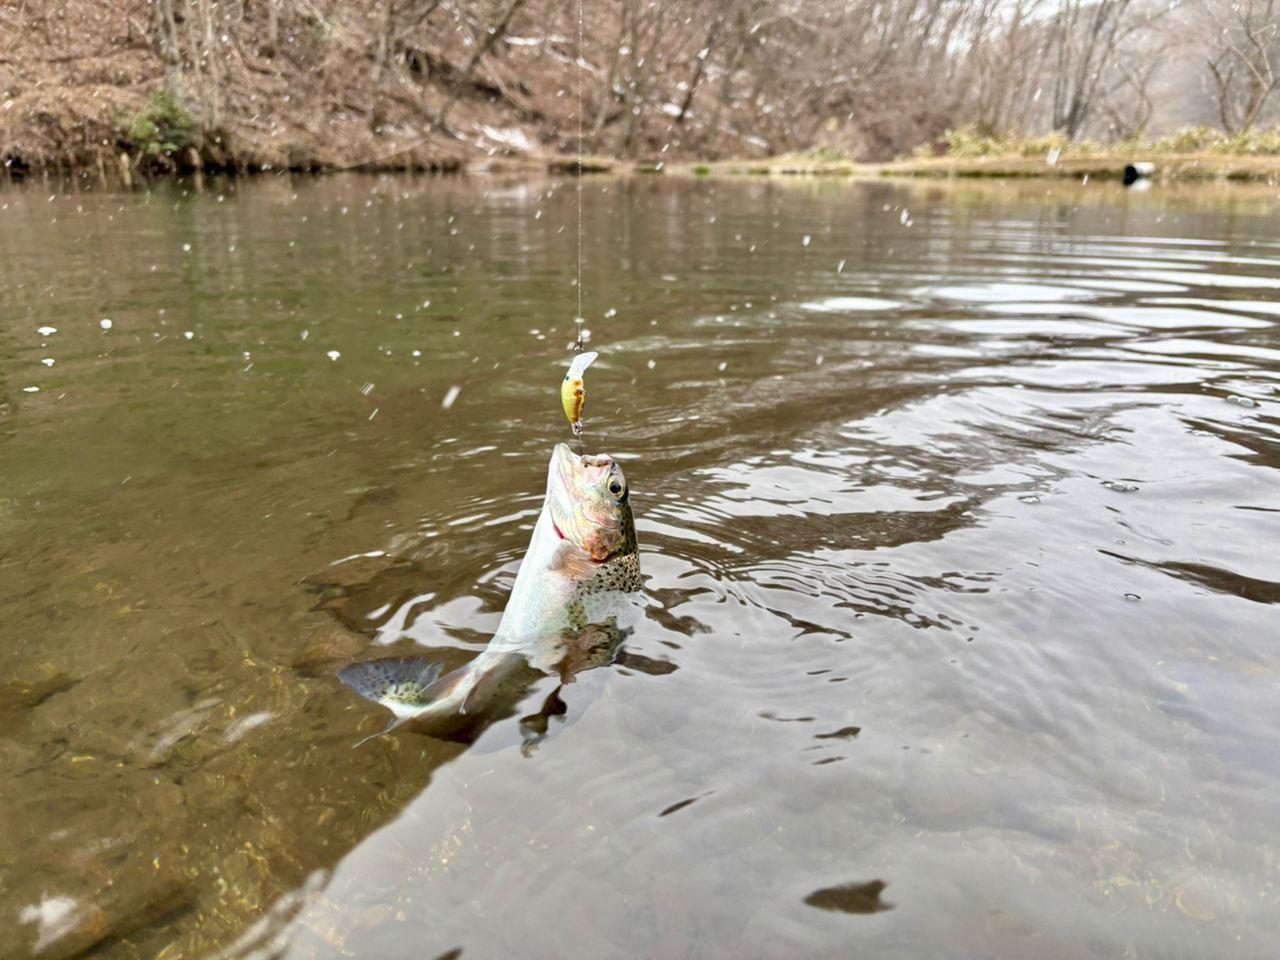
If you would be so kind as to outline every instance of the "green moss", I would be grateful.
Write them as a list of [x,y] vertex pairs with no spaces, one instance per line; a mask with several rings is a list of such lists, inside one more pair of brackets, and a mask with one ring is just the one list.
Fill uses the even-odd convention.
[[696,176],[708,176],[711,172],[710,167],[706,165],[697,165],[693,171]]
[[170,157],[195,143],[197,129],[194,119],[172,90],[166,87],[152,94],[142,112],[121,116],[117,122],[122,136],[136,153],[151,157]]

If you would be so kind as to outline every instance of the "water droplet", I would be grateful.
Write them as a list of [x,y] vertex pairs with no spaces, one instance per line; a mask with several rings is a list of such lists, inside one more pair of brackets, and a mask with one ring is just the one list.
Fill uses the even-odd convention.
[[109,330],[113,327],[113,321],[107,318],[103,318],[100,322],[100,327],[104,330]]
[[419,350],[413,350],[412,352],[412,356],[416,357],[420,357],[421,355],[421,351]]
[[182,247],[184,252],[190,252],[192,248],[190,243],[184,243]]

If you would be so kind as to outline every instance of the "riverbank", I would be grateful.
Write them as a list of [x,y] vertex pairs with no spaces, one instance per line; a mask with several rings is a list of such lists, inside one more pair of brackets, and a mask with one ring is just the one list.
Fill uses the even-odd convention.
[[[728,161],[699,164],[673,164],[662,168],[662,172],[704,175],[814,176],[1009,179],[1124,180],[1127,166],[1150,164],[1149,179],[1161,181],[1225,180],[1263,182],[1280,181],[1280,156],[1232,156],[1204,153],[1172,154],[1114,154],[1079,158],[1060,158],[1051,164],[1046,157],[1029,158],[1020,156],[915,158],[874,164],[799,156],[745,161]],[[633,164],[628,166],[640,172],[655,172],[651,165]]]
[[428,172],[458,174],[594,174],[714,177],[916,178],[920,179],[1125,181],[1127,168],[1145,165],[1142,180],[1189,183],[1212,181],[1280,183],[1280,156],[1241,157],[1210,154],[1120,154],[1056,160],[1021,157],[913,158],[884,163],[861,163],[847,160],[804,156],[700,162],[641,162],[604,157],[507,153],[497,156],[471,153],[443,155],[420,144],[367,162],[282,164],[251,164],[241,167],[203,164],[195,154],[166,169],[139,171],[127,160],[100,154],[89,165],[61,158],[47,164],[11,166],[6,171],[12,179],[71,175],[107,186],[130,186],[174,173],[197,177],[216,172],[257,174],[287,171],[320,175],[351,171],[382,173]]
[[985,136],[947,116],[886,127],[882,118],[796,101],[734,95],[765,82],[745,68],[712,84],[697,65],[726,54],[696,45],[655,65],[621,64],[601,38],[617,34],[611,5],[588,2],[583,24],[549,1],[517,0],[487,12],[465,6],[436,11],[439,22],[418,22],[394,4],[375,18],[340,4],[240,4],[238,11],[215,19],[214,5],[129,2],[117,8],[84,0],[69,0],[62,8],[0,13],[0,32],[10,27],[16,40],[0,53],[0,166],[12,176],[54,173],[129,185],[155,176],[220,172],[463,171],[594,172],[842,176],[1120,178],[1129,162],[1151,162],[1155,179],[1269,181],[1280,177],[1280,134],[1258,130],[1232,137],[1207,128],[1183,128],[1159,140],[1110,145],[1052,135],[1031,138]]

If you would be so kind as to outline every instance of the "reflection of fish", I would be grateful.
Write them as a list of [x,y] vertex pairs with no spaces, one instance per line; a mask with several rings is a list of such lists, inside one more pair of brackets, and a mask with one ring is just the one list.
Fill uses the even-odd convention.
[[561,387],[562,406],[575,434],[580,435],[582,431],[581,415],[585,401],[584,375],[587,368],[599,355],[594,352],[584,352],[575,356],[566,374]]
[[388,730],[410,719],[429,719],[476,711],[516,668],[526,663],[543,672],[559,671],[565,680],[580,670],[598,665],[590,650],[616,648],[621,636],[617,621],[634,608],[641,582],[637,541],[626,481],[619,466],[608,456],[579,456],[562,443],[554,449],[549,466],[546,497],[498,630],[486,649],[468,664],[437,680],[439,667],[428,667],[422,658],[393,658],[349,665],[339,678],[358,694],[393,709],[397,717]]

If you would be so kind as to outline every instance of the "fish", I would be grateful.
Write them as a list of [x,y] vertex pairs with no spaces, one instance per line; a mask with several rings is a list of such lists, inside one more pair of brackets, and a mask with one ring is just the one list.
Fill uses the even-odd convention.
[[548,465],[546,495],[501,620],[488,646],[471,662],[441,677],[440,668],[421,657],[387,658],[350,664],[338,674],[342,683],[362,697],[387,707],[396,716],[380,736],[410,721],[422,722],[479,712],[507,677],[526,664],[543,673],[559,672],[562,682],[572,682],[574,673],[597,666],[618,647],[639,607],[642,584],[637,536],[628,485],[620,465],[609,455],[580,455],[562,443],[555,446]]
[[564,411],[576,436],[580,436],[583,428],[581,416],[585,401],[584,375],[586,370],[599,355],[595,352],[578,353],[572,361],[561,385],[561,398]]

